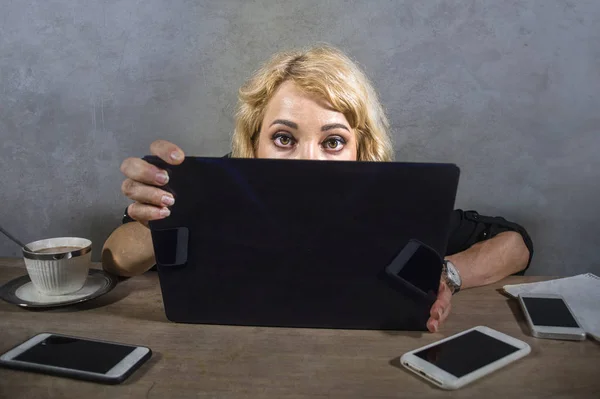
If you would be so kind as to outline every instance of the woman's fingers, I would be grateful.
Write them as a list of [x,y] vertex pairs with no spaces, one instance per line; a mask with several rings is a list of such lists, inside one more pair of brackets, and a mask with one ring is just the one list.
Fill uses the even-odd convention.
[[148,205],[136,202],[137,203],[130,204],[128,208],[128,213],[131,218],[140,222],[144,224],[151,220],[157,220],[162,219],[170,215],[170,210],[165,207],[161,207],[150,205]]
[[[146,225],[151,220],[163,219],[171,214],[168,207],[173,205],[175,201],[173,195],[159,188],[168,183],[169,177],[167,172],[139,158],[126,158],[121,165],[121,172],[127,177],[123,182],[121,188],[124,195],[135,202],[128,207],[128,213],[130,217]],[[180,164],[184,159],[185,155],[179,147],[165,140],[156,140],[150,146],[150,152],[171,165]]]
[[167,172],[139,158],[126,158],[121,165],[121,172],[127,177],[132,180],[150,185],[161,186],[165,185],[169,179]]
[[427,323],[427,328],[430,332],[434,333],[438,331],[439,326],[439,322],[438,321],[431,318],[430,318]]
[[157,156],[166,162],[173,165],[177,165],[184,161],[185,154],[179,147],[174,144],[164,140],[156,140],[151,144],[150,149],[151,153]]
[[121,188],[124,195],[130,199],[144,204],[153,205],[161,207],[172,206],[175,201],[172,194],[158,188],[137,182],[137,181],[130,179],[125,179]]
[[429,331],[433,332],[437,332],[450,313],[451,307],[451,303],[452,295],[451,291],[444,282],[441,282],[439,287],[437,300],[435,301],[430,310],[430,317],[427,323],[427,327]]

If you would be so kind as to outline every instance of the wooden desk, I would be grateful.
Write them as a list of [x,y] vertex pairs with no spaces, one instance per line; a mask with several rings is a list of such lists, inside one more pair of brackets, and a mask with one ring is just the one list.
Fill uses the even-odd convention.
[[[600,346],[596,341],[572,342],[533,339],[527,335],[524,322],[516,303],[496,291],[502,284],[464,291],[454,297],[452,314],[440,333],[329,330],[191,325],[171,323],[165,318],[157,275],[152,272],[122,282],[110,293],[93,301],[62,309],[43,311],[25,310],[0,300],[0,349],[2,353],[37,333],[46,331],[148,346],[154,350],[154,357],[121,385],[110,386],[0,368],[0,398],[121,398],[138,397],[159,398],[216,397],[239,398],[289,398],[312,397],[343,398],[361,397],[392,398],[444,397],[509,398],[535,397],[600,398]],[[447,392],[432,386],[400,367],[397,360],[402,353],[476,325],[485,325],[529,342],[532,354],[506,368],[455,392]],[[20,259],[0,259],[0,285],[26,272]],[[515,283],[542,280],[542,277],[513,277],[504,282]]]

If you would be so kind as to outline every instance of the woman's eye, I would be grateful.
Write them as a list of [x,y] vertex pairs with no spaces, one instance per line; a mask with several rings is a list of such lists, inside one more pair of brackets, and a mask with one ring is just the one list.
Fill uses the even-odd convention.
[[323,143],[325,148],[329,150],[333,150],[338,151],[342,149],[345,143],[345,141],[340,137],[331,137],[333,138],[329,138]]
[[273,140],[276,145],[280,147],[288,147],[293,144],[293,138],[287,135],[276,135]]

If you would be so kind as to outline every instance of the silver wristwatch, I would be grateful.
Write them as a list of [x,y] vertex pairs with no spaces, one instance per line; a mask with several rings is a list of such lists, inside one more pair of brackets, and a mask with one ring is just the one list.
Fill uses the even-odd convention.
[[444,260],[443,272],[444,278],[448,286],[451,290],[453,294],[459,292],[462,284],[462,280],[458,271],[454,264],[448,260]]

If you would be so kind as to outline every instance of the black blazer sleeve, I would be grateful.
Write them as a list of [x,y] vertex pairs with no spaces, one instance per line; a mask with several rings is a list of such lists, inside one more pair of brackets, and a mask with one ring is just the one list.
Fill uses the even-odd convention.
[[451,214],[450,231],[446,254],[448,256],[465,250],[477,243],[494,237],[498,234],[507,231],[514,231],[520,233],[529,251],[529,258],[527,266],[523,271],[516,273],[516,275],[523,275],[529,266],[532,259],[534,250],[532,241],[526,229],[519,224],[509,221],[502,217],[493,217],[481,215],[477,212],[472,210],[466,211],[458,209]]

